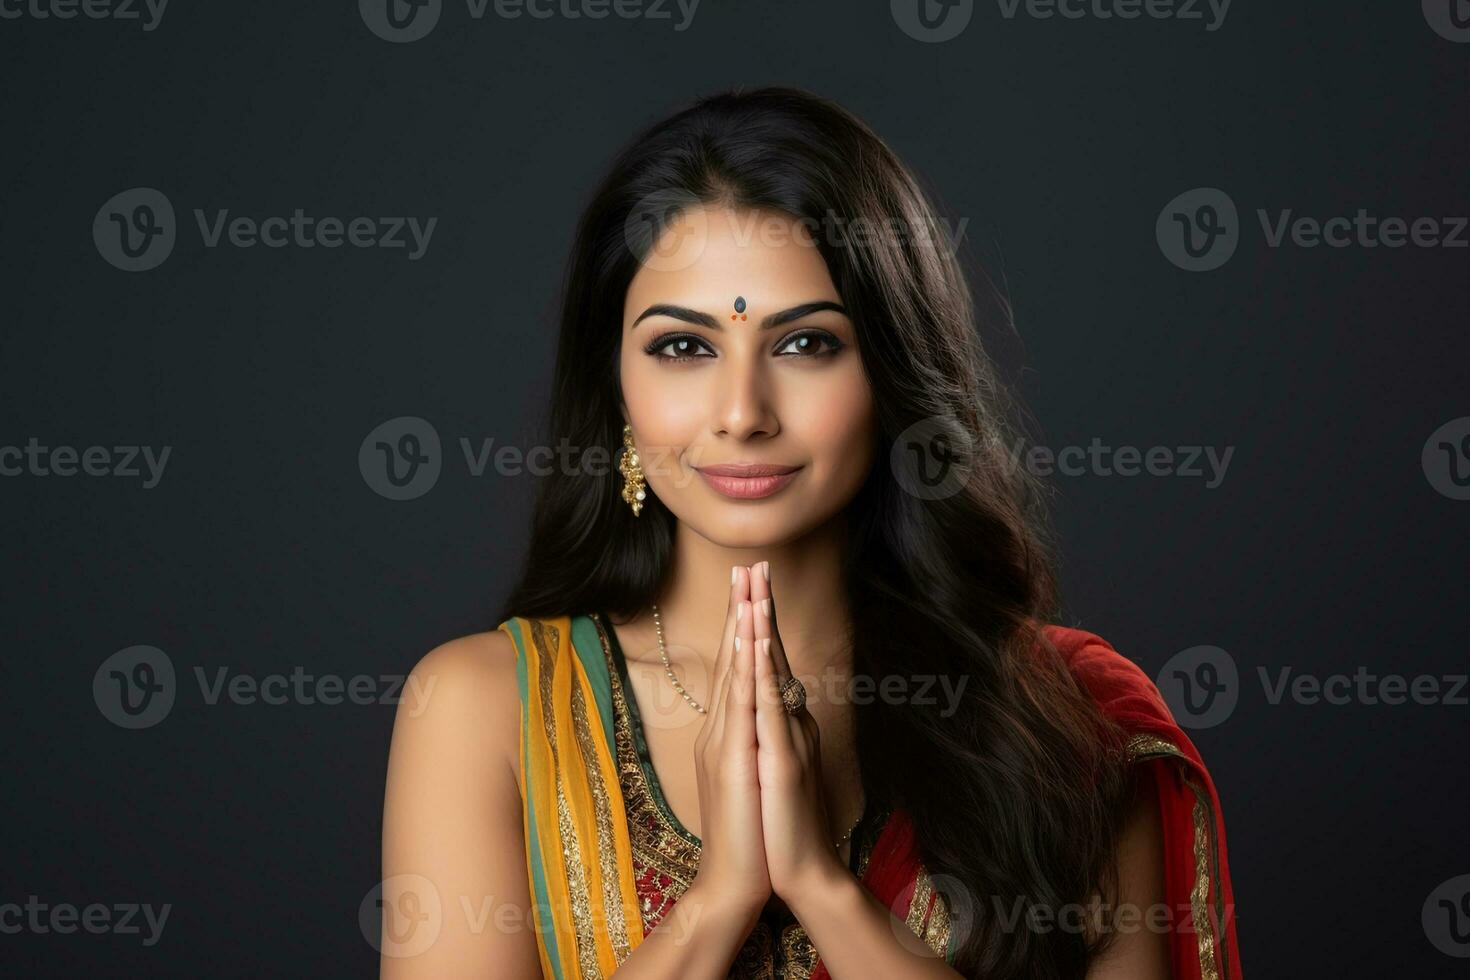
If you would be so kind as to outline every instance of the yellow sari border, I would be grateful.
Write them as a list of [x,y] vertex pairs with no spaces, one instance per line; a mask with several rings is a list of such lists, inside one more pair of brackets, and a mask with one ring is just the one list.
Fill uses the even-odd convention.
[[533,912],[543,971],[549,980],[599,980],[612,974],[643,937],[633,882],[631,849],[612,749],[606,736],[611,729],[608,677],[598,649],[594,658],[595,626],[565,616],[552,619],[513,618],[500,626],[515,640],[522,705],[521,743],[523,808],[528,872],[533,891]]

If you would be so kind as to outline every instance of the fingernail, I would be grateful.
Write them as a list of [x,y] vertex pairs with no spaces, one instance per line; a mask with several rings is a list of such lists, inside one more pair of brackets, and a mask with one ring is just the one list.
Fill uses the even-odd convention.
[[737,581],[737,567],[733,565],[731,567],[731,585],[734,586]]
[[769,638],[763,639],[763,652],[767,657],[771,657],[771,642]]
[[762,573],[766,581],[769,582],[770,578],[770,570],[768,561],[762,561]]
[[761,600],[762,611],[768,618],[770,614],[770,598],[765,598]]
[[743,601],[737,605],[737,622],[741,621],[745,611],[746,603]]
[[734,640],[734,651],[739,652],[741,644],[741,637],[736,636]]

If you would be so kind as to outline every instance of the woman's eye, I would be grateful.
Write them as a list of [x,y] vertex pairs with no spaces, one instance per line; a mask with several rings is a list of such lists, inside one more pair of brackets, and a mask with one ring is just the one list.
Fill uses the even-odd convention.
[[[788,338],[777,351],[778,354],[794,354],[798,356],[819,356],[833,354],[842,349],[843,343],[830,333],[815,331],[807,331]],[[827,344],[827,349],[823,349],[823,344]]]
[[691,335],[680,335],[656,339],[646,348],[646,352],[660,359],[677,362],[686,362],[698,357],[713,356],[712,350],[709,354],[697,354],[700,349],[709,350],[708,346],[700,339]]

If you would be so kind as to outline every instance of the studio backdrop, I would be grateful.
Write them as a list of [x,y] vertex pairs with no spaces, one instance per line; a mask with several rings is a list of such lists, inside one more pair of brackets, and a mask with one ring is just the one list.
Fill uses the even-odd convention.
[[0,509],[4,522],[4,843],[0,850],[0,974],[19,977],[372,976],[377,971],[379,843],[388,742],[408,671],[434,645],[489,628],[523,557],[538,466],[556,465],[545,438],[559,289],[577,216],[615,151],[640,128],[713,91],[783,83],[833,99],[869,123],[919,175],[944,215],[938,229],[1005,290],[1015,327],[986,338],[1033,422],[1014,459],[1046,481],[1062,559],[1065,623],[1102,634],[1153,678],[1208,763],[1224,804],[1243,966],[1258,977],[1455,977],[1470,965],[1470,793],[1462,773],[1470,713],[1464,621],[1470,536],[1470,111],[1470,6],[1463,1],[971,0],[799,4],[718,0],[439,0],[185,5],[158,0],[0,0],[0,141]]

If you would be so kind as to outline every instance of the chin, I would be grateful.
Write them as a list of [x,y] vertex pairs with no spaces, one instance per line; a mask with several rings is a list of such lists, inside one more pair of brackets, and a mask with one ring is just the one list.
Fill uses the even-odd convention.
[[676,514],[677,518],[713,544],[730,549],[757,549],[781,546],[801,539],[821,526],[829,516],[825,507],[795,498],[760,502],[732,502],[723,498],[707,504],[701,501],[697,514]]

